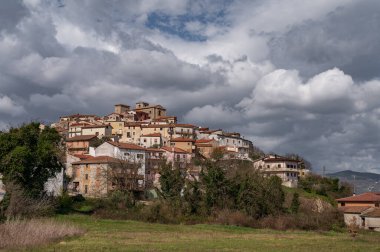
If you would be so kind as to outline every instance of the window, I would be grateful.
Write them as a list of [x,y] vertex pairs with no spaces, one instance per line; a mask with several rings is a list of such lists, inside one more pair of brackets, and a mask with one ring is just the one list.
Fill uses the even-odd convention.
[[85,180],[88,180],[88,174],[85,174]]
[[143,142],[146,143],[148,141],[144,138]]
[[73,182],[73,190],[74,192],[78,192],[79,188],[79,182]]
[[137,158],[139,159],[143,159],[144,155],[142,154],[137,154]]
[[270,168],[270,165],[267,165],[267,168]]
[[278,168],[281,168],[281,164],[278,164]]
[[129,156],[129,153],[125,152],[124,151],[124,156]]
[[343,202],[342,201],[341,206],[345,206],[345,203]]
[[94,133],[96,134],[97,137],[99,134],[99,132]]
[[83,193],[87,194],[88,192],[88,185],[85,185],[85,192]]

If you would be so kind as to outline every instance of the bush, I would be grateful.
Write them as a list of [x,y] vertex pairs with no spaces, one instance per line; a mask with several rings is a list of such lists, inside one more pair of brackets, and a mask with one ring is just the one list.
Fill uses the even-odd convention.
[[63,193],[63,194],[57,197],[57,205],[56,209],[57,213],[63,214],[67,214],[68,213],[72,210],[73,198],[68,195],[67,193]]
[[8,183],[7,188],[6,199],[2,202],[3,206],[1,210],[2,211],[1,215],[3,215],[6,219],[27,218],[46,216],[50,216],[54,214],[54,205],[52,200],[46,197],[34,198],[30,197],[19,185],[12,183]]

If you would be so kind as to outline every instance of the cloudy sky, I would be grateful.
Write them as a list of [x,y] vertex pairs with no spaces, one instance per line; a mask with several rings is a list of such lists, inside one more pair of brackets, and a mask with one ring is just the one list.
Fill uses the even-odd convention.
[[240,0],[177,0],[108,0],[59,0],[2,0],[0,4],[0,129],[31,120],[55,121],[60,115],[74,113],[96,113],[103,115],[113,110],[113,103],[126,103],[132,105],[139,100],[163,104],[171,114],[178,115],[181,121],[240,132],[262,149],[283,154],[297,152],[311,161],[317,172],[324,165],[329,172],[347,169],[380,173],[380,1],[376,0]]

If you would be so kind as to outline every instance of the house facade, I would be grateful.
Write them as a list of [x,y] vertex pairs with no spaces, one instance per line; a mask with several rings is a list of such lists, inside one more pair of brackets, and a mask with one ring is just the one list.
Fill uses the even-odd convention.
[[343,212],[346,225],[355,225],[360,228],[373,230],[380,231],[380,192],[368,192],[358,195],[337,199],[339,211],[340,210]]
[[276,155],[268,155],[260,159],[253,161],[253,168],[258,171],[268,176],[277,176],[281,178],[284,186],[290,187],[292,188],[296,188],[298,184],[299,173],[300,173],[298,165],[299,161],[280,156]]

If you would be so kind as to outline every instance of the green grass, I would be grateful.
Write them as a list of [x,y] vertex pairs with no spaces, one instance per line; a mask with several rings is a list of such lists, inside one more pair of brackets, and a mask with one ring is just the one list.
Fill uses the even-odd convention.
[[361,234],[354,240],[346,233],[327,232],[323,233],[300,231],[280,231],[255,229],[231,226],[211,225],[170,225],[156,224],[133,221],[125,221],[97,219],[90,216],[78,215],[57,216],[58,220],[74,223],[88,231],[83,236],[70,238],[59,242],[34,249],[34,251],[169,251],[275,251],[349,251],[380,251],[380,233],[368,232]]

